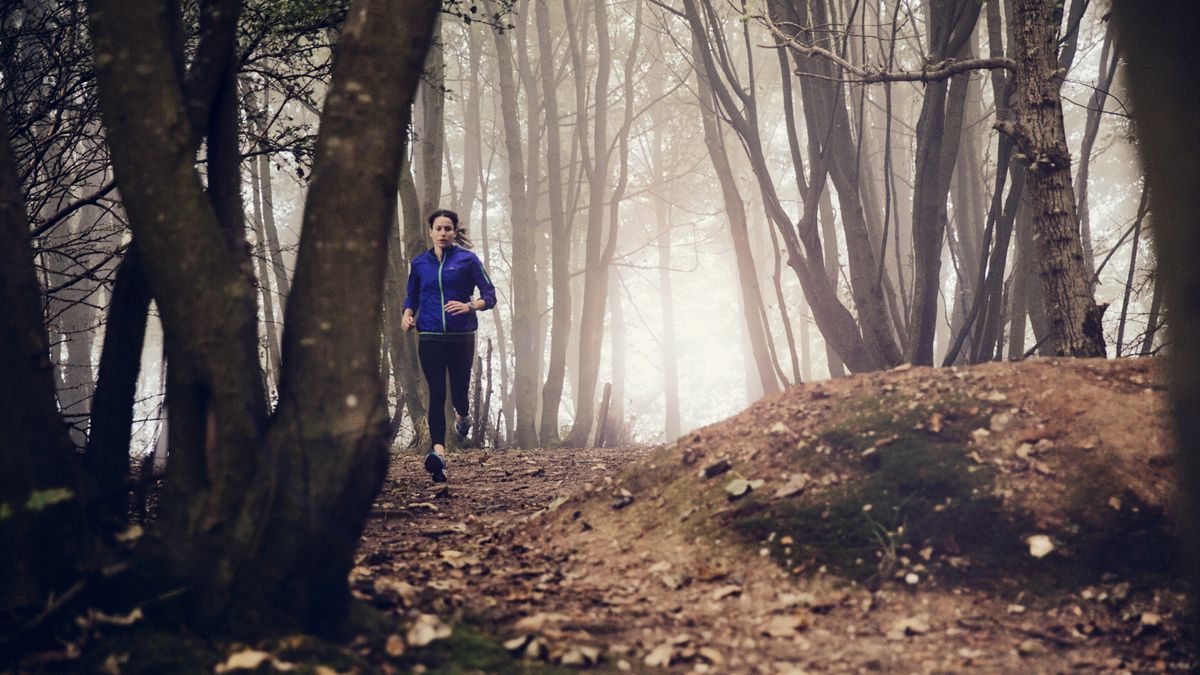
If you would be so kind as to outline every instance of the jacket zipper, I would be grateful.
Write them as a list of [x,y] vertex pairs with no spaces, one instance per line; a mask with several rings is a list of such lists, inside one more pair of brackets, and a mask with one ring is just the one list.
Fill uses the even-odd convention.
[[443,332],[447,332],[447,325],[443,284],[442,277],[442,269],[448,252],[444,250],[439,262],[439,272],[438,276],[439,286],[439,290],[441,298],[441,311],[443,328]]

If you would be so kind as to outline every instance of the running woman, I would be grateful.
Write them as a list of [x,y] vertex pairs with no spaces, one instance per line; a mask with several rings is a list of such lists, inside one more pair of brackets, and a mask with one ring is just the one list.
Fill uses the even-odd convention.
[[[476,312],[492,309],[496,303],[495,288],[477,256],[469,250],[471,244],[454,211],[440,209],[427,217],[434,247],[412,260],[401,326],[406,332],[414,327],[419,331],[419,359],[429,391],[428,423],[433,446],[425,458],[425,467],[435,482],[446,482],[445,438],[446,424],[444,412],[447,372],[449,376],[451,401],[456,414],[455,430],[460,440],[464,440],[470,428],[468,392],[475,347],[475,333],[478,327]],[[472,298],[475,289],[479,290],[479,298]]]

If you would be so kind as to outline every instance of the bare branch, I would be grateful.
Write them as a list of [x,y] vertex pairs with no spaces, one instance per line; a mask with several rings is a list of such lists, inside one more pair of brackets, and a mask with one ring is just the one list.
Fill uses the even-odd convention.
[[[800,27],[790,26],[791,33],[784,30],[768,16],[761,16],[761,20],[778,40],[798,55],[821,58],[831,62],[857,78],[853,82],[868,84],[890,82],[938,82],[969,71],[1004,68],[1015,72],[1016,64],[1012,59],[1005,57],[978,58],[957,60],[948,59],[928,64],[918,71],[890,71],[879,68],[857,65],[830,50],[804,43],[797,37]],[[812,74],[798,71],[797,75],[808,76]],[[775,44],[762,46],[770,48],[778,48]]]

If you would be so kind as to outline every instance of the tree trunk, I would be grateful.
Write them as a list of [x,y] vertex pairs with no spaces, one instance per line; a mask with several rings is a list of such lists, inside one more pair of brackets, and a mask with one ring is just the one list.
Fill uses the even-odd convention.
[[21,552],[0,556],[0,606],[9,617],[32,616],[52,598],[66,590],[76,578],[86,554],[82,503],[76,481],[74,449],[56,405],[53,366],[49,358],[49,343],[43,320],[40,289],[36,277],[30,232],[24,197],[6,126],[0,123],[0,366],[5,374],[0,380],[0,422],[5,434],[5,451],[0,453],[0,540],[6,552]]
[[538,433],[542,447],[552,447],[559,443],[559,415],[565,376],[567,343],[571,328],[572,302],[570,284],[570,227],[566,216],[563,197],[563,170],[556,80],[554,69],[553,45],[551,40],[549,10],[546,2],[536,2],[536,9],[539,55],[541,63],[541,83],[546,119],[548,192],[550,231],[552,293],[550,353],[546,379],[542,389],[541,415]]
[[[752,389],[765,394],[779,391],[768,349],[765,327],[760,317],[759,309],[762,305],[762,296],[749,237],[749,229],[745,205],[739,192],[715,113],[710,75],[697,65],[698,92],[705,144],[721,188],[725,213],[728,220],[736,265],[745,333],[752,364],[757,374],[757,386]],[[704,63],[697,52],[702,47],[693,40],[693,57],[696,64]],[[758,397],[750,396],[751,402]]]
[[[328,630],[343,620],[350,599],[346,579],[363,525],[386,468],[386,397],[378,363],[387,233],[395,217],[395,193],[410,107],[438,5],[431,2],[408,8],[361,0],[351,7],[340,41],[323,118],[283,342],[279,408],[268,420],[253,340],[256,330],[253,294],[246,283],[232,223],[222,220],[233,198],[207,199],[193,164],[191,133],[181,84],[170,60],[172,27],[165,8],[120,0],[95,0],[90,7],[101,103],[122,195],[162,317],[169,364],[172,460],[162,504],[162,554],[170,572],[182,580],[198,617],[242,633],[282,627]],[[228,83],[237,5],[210,16],[224,39],[201,37],[197,63],[217,62],[212,70]],[[236,138],[209,136],[210,157],[236,146]],[[233,185],[228,176],[212,187]]]
[[595,420],[595,391],[597,384],[603,334],[604,314],[609,269],[604,259],[605,240],[604,235],[605,207],[610,169],[608,126],[608,85],[611,67],[611,51],[606,3],[594,3],[594,21],[597,33],[597,71],[594,86],[595,110],[591,148],[594,155],[590,166],[589,177],[583,296],[579,332],[579,385],[576,391],[576,416],[570,433],[564,444],[570,447],[585,447]]
[[1025,188],[1029,190],[1038,244],[1042,287],[1051,329],[1053,354],[1068,356],[1105,356],[1105,346],[1101,323],[1102,311],[1096,304],[1091,289],[1078,228],[1077,205],[1071,179],[1069,151],[1066,140],[1057,72],[1058,62],[1057,46],[1062,7],[1051,0],[1015,0],[1014,37],[1017,68],[1013,123],[1003,128],[1012,135],[1030,163]]
[[1194,85],[1195,59],[1190,57],[1200,26],[1200,5],[1159,0],[1147,3],[1119,0],[1113,4],[1121,43],[1130,71],[1129,84],[1140,151],[1149,191],[1159,284],[1164,287],[1166,305],[1171,309],[1169,365],[1165,370],[1174,413],[1185,515],[1183,519],[1192,586],[1193,622],[1200,621],[1200,597],[1194,589],[1200,588],[1200,270],[1193,257],[1200,248],[1200,231],[1195,226],[1195,216],[1200,210],[1200,159],[1192,149],[1200,146],[1200,129],[1194,123],[1193,114],[1200,106],[1200,93]]
[[[512,229],[512,253],[513,319],[512,333],[515,373],[514,395],[516,411],[514,443],[519,447],[535,447],[537,443],[536,422],[538,361],[542,356],[536,352],[535,330],[538,325],[540,312],[537,302],[532,214],[529,203],[517,99],[517,84],[513,70],[513,52],[509,33],[494,32],[498,58],[497,70],[499,75],[505,146],[508,168],[509,217]],[[495,9],[494,0],[487,0],[485,6]]]

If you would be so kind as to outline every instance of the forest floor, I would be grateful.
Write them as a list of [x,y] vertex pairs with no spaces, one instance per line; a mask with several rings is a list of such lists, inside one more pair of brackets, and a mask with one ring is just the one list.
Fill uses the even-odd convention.
[[[1182,619],[1186,604],[1174,535],[1173,468],[1164,398],[1154,360],[1037,360],[949,369],[908,368],[806,385],[770,396],[737,415],[658,448],[504,451],[464,450],[449,455],[449,484],[432,485],[416,454],[397,455],[370,521],[351,580],[356,595],[410,623],[409,645],[461,630],[493,635],[532,670],[554,664],[605,670],[787,673],[865,671],[1119,672],[1188,671],[1198,664]],[[376,661],[385,669],[423,669],[421,650],[410,647],[401,659]],[[433,671],[457,666],[430,661]]]

